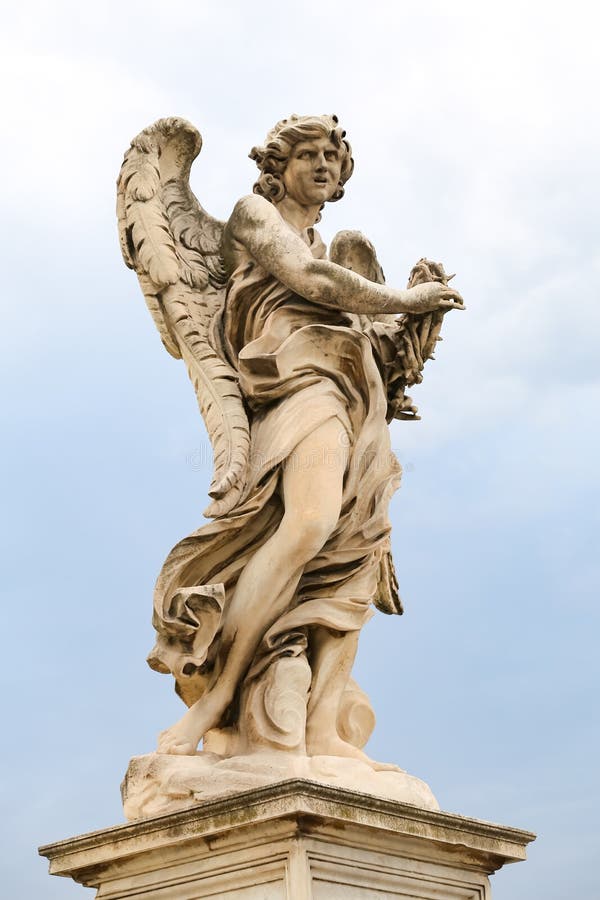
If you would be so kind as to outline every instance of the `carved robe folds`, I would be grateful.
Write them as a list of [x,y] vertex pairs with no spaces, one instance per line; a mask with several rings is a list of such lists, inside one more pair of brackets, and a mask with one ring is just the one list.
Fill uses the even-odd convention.
[[[240,374],[240,386],[249,411],[251,427],[250,473],[243,496],[229,514],[204,526],[177,544],[166,559],[156,586],[153,621],[159,637],[148,661],[157,671],[174,673],[178,692],[189,706],[200,697],[208,684],[218,650],[220,616],[247,560],[274,533],[284,512],[279,490],[282,467],[298,464],[293,452],[300,441],[328,419],[336,418],[344,425],[349,455],[339,524],[319,554],[307,565],[290,609],[268,628],[245,681],[246,696],[252,683],[281,657],[296,657],[307,670],[306,654],[310,658],[310,626],[320,625],[341,632],[360,630],[371,615],[371,600],[386,612],[401,612],[389,550],[388,501],[399,483],[401,469],[391,450],[386,418],[387,398],[370,342],[348,316],[296,296],[251,261],[233,274],[228,287],[223,320],[225,345]],[[248,701],[247,696],[233,704],[221,725],[231,730]],[[337,728],[351,735],[352,703],[341,703],[346,710]],[[368,701],[352,682],[347,693],[363,706]],[[305,696],[311,683],[298,675]],[[360,746],[369,737],[361,733]],[[312,252],[321,253],[320,243]]]

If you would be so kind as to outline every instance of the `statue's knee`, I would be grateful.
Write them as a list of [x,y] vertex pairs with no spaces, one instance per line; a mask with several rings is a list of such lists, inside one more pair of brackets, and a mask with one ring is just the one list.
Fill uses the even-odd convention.
[[297,518],[291,525],[290,532],[289,549],[296,558],[300,557],[303,561],[308,561],[320,551],[333,531],[336,523],[331,521],[330,517],[306,514]]

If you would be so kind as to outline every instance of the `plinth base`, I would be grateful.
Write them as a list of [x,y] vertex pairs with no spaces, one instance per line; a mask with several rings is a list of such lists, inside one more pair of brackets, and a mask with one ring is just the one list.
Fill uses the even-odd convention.
[[421,808],[439,810],[439,804],[425,782],[399,769],[391,771],[374,771],[370,765],[355,759],[325,756],[309,757],[287,752],[265,752],[223,759],[212,753],[200,752],[192,756],[180,756],[156,753],[135,757],[131,761],[121,787],[125,817],[130,820],[173,812],[243,792],[290,780],[317,782],[330,787],[354,791],[415,805]]
[[528,832],[492,824],[304,780],[292,780],[232,795],[182,811],[149,818],[42,847],[39,852],[50,860],[50,873],[70,877],[84,885],[97,888],[98,900],[133,898],[142,900],[199,900],[206,897],[240,900],[350,900],[398,898],[405,900],[490,900],[489,875],[505,863],[525,859],[525,847],[535,836]]

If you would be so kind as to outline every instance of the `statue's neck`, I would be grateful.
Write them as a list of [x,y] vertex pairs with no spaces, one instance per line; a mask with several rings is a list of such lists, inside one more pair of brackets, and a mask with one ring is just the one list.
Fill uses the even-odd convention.
[[318,219],[320,211],[320,205],[308,206],[303,206],[291,197],[287,196],[275,204],[283,219],[300,235],[308,228],[312,227]]

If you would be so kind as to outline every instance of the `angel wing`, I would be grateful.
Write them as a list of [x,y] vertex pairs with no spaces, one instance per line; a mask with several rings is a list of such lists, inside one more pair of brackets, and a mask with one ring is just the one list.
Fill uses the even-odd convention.
[[[348,269],[356,272],[371,281],[381,284],[385,283],[385,276],[377,257],[374,245],[361,232],[352,230],[344,230],[337,233],[332,240],[329,251],[329,257],[331,261]],[[381,321],[396,325],[396,315],[382,314],[375,317],[362,315],[358,317],[362,326],[368,325],[374,321]]]
[[206,516],[223,516],[231,510],[242,493],[247,471],[250,438],[248,421],[238,383],[237,373],[227,360],[223,345],[221,320],[226,278],[220,250],[224,224],[207,214],[189,188],[190,167],[202,147],[202,136],[189,122],[180,118],[167,118],[158,121],[141,132],[132,142],[125,155],[117,183],[117,215],[121,248],[125,264],[136,271],[148,307],[167,351],[186,364],[213,449],[213,477],[209,492],[213,501],[205,512]]
[[[425,362],[432,357],[436,342],[443,339],[439,337],[444,311],[419,315],[407,313],[398,317],[394,315],[358,316],[360,329],[369,337],[381,369],[388,396],[388,419],[418,420],[417,409],[405,393],[405,389],[422,381],[422,372]],[[331,260],[352,270],[372,281],[383,284],[385,277],[372,243],[358,231],[342,231],[335,236],[331,244],[329,255]],[[436,281],[446,284],[453,276],[447,276],[442,265],[423,258],[412,268],[408,283],[409,288],[421,283]]]

